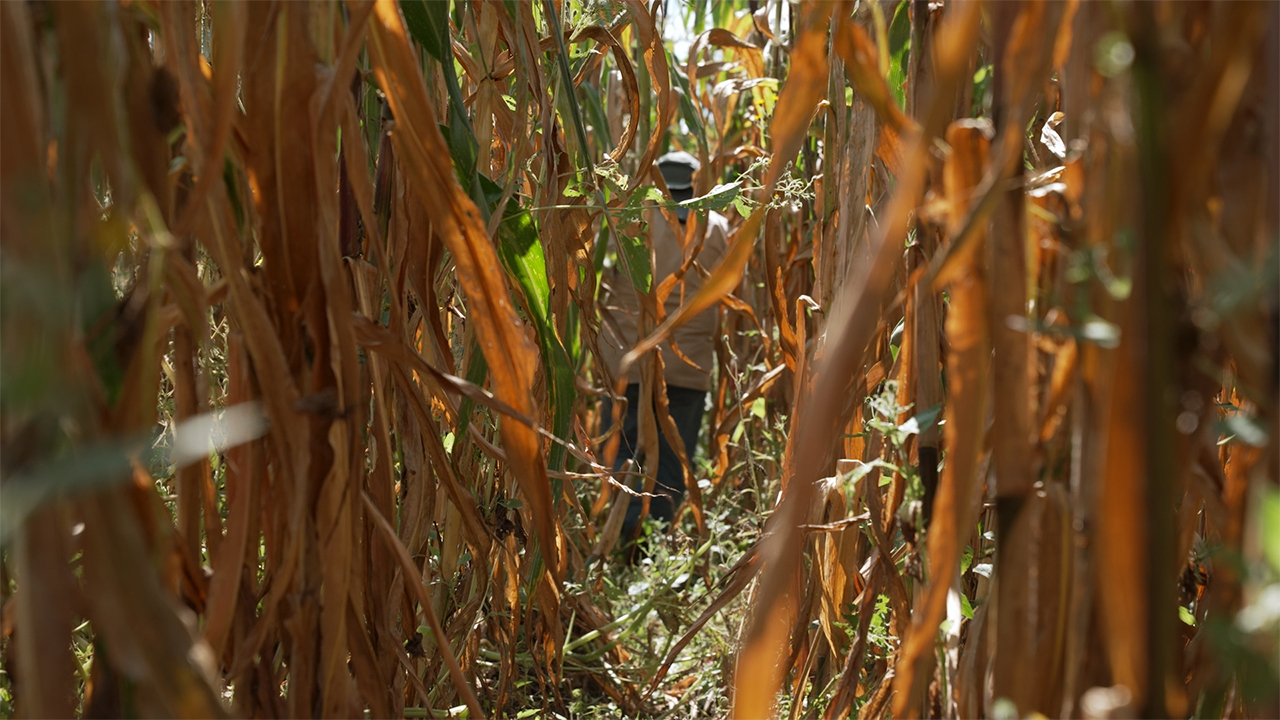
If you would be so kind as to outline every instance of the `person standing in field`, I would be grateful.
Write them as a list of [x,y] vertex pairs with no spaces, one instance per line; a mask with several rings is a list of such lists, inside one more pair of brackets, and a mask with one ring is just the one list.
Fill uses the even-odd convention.
[[[714,356],[714,336],[718,324],[714,306],[675,330],[672,336],[679,356],[668,341],[661,345],[669,410],[691,463],[699,439]],[[681,248],[691,211],[685,207],[676,207],[680,238],[660,211],[649,207],[643,215],[652,244],[652,287],[656,288],[667,278],[677,272],[684,262],[686,252],[697,253],[683,280],[683,293],[678,285],[665,302],[664,312],[670,316],[701,287],[704,273],[714,267],[727,248],[728,220],[712,210],[708,215],[700,249],[696,237],[689,240],[687,248]],[[636,343],[639,302],[630,278],[616,266],[606,271],[600,350],[616,381],[622,358]],[[658,441],[659,454],[655,489],[649,503],[649,516],[669,524],[686,491],[684,473],[680,459],[659,428]],[[625,396],[627,401],[614,468],[617,472],[644,445],[639,437],[638,411],[640,388],[639,363],[630,368]],[[701,168],[698,160],[687,152],[671,152],[658,159],[657,166],[676,203],[694,198],[693,175]],[[635,538],[641,523],[642,498],[630,496],[621,536],[625,543]],[[612,406],[608,398],[603,402],[601,416],[606,424],[612,418]]]

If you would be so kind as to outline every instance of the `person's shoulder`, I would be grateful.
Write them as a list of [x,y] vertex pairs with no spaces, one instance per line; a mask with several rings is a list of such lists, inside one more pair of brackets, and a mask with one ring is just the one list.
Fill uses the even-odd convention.
[[707,225],[708,231],[718,231],[726,235],[729,233],[729,226],[728,219],[721,214],[715,211],[708,212]]
[[726,249],[730,232],[729,224],[726,217],[715,211],[710,211],[707,216],[703,248],[705,253],[701,258],[704,264],[708,262],[715,262]]

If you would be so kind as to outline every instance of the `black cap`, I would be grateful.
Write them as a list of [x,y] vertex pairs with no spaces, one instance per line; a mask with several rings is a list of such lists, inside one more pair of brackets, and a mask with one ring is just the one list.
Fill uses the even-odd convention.
[[687,190],[692,189],[693,174],[700,168],[700,162],[691,154],[681,151],[674,151],[666,154],[657,159],[657,165],[669,190]]

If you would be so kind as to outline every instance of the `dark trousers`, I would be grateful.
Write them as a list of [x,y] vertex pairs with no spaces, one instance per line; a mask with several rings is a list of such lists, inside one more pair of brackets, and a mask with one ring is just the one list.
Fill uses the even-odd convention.
[[[656,483],[649,505],[649,516],[669,523],[673,519],[675,510],[683,500],[686,489],[682,467],[676,453],[659,427],[658,437],[659,454]],[[669,385],[667,395],[670,414],[677,428],[688,458],[692,462],[700,433],[707,391],[678,387]],[[622,435],[614,465],[615,472],[621,469],[626,461],[633,458],[638,450],[638,411],[640,384],[632,383],[626,388],[627,410],[623,420]],[[624,540],[634,537],[641,520],[642,497],[628,496],[630,498],[621,536]],[[601,417],[606,424],[612,419],[612,402],[606,398],[602,404]],[[643,479],[631,476],[631,486],[638,490],[643,490]]]

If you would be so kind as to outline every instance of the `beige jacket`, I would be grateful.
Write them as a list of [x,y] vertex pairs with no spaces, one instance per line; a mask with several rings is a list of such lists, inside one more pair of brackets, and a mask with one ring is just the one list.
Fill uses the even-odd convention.
[[[709,390],[710,371],[714,362],[714,335],[717,325],[716,307],[711,307],[674,331],[674,340],[683,355],[697,364],[697,368],[679,358],[671,348],[669,340],[661,345],[667,385],[697,390]],[[602,312],[605,325],[600,334],[600,350],[612,374],[616,380],[622,357],[636,344],[639,307],[635,290],[628,276],[618,266],[607,270],[604,275],[605,289]],[[653,289],[679,269],[684,260],[679,241],[661,212],[650,209],[643,214],[652,238]],[[697,258],[697,263],[710,272],[725,253],[728,231],[727,219],[712,211],[707,219],[705,240]],[[665,313],[669,315],[675,312],[686,298],[692,297],[702,285],[703,277],[692,268],[684,275],[683,290],[678,284],[665,303]],[[637,384],[640,380],[638,365],[630,369],[628,381]]]

